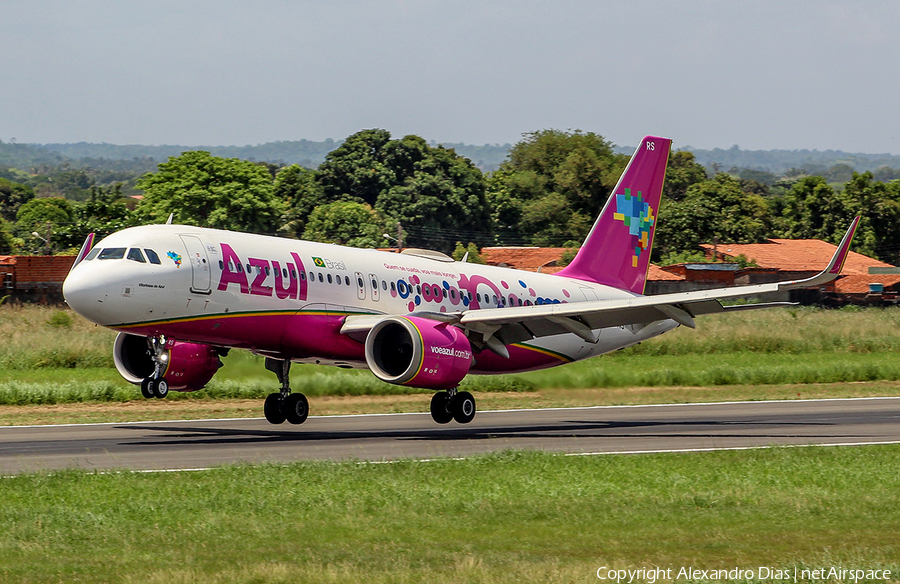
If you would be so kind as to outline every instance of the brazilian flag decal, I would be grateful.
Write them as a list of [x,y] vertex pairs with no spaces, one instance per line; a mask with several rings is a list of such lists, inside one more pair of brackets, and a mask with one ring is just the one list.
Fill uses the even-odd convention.
[[325,263],[322,258],[318,257],[313,257],[314,264],[318,267],[324,268],[326,267]]

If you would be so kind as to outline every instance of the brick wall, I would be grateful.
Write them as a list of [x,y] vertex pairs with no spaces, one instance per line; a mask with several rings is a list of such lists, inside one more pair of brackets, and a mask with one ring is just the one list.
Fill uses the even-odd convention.
[[75,260],[75,256],[17,256],[15,264],[15,288],[19,290],[40,287],[60,287]]

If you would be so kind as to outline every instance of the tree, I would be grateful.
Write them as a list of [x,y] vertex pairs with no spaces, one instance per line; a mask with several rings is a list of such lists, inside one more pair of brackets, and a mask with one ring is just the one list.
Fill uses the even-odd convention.
[[316,207],[326,203],[322,186],[316,181],[316,172],[297,165],[291,165],[279,171],[275,178],[274,191],[275,197],[285,205],[286,210],[280,221],[281,225],[278,231],[298,237],[303,231],[309,216]]
[[900,245],[900,184],[875,181],[871,172],[859,173],[854,172],[841,193],[841,199],[846,210],[845,215],[834,222],[838,228],[830,239],[835,243],[840,237],[854,215],[862,216],[854,242],[854,249],[862,253],[893,263],[897,263],[897,250]]
[[468,246],[464,247],[461,242],[457,242],[454,250],[450,257],[457,261],[461,261],[464,256],[468,253],[467,263],[486,265],[486,261],[482,257],[478,248],[474,242],[469,242]]
[[367,204],[350,201],[337,201],[316,207],[309,216],[307,225],[303,233],[303,239],[327,243],[334,243],[353,247],[372,248],[380,247],[383,242],[383,233],[391,230],[394,226],[383,220],[380,215]]
[[681,151],[670,152],[667,168],[663,195],[673,201],[681,201],[689,187],[708,178],[704,167],[696,162],[693,152]]
[[726,173],[719,173],[715,177],[690,186],[681,201],[664,201],[659,213],[659,220],[654,247],[654,258],[696,250],[699,244],[715,241],[726,243],[752,243],[764,240],[771,230],[771,218],[766,201],[758,195],[743,193],[739,180]]
[[31,187],[23,184],[16,183],[4,178],[0,178],[0,217],[8,221],[15,220],[17,212],[20,206],[34,198],[34,192]]
[[451,149],[428,146],[421,137],[408,136],[387,146],[386,162],[394,171],[397,183],[379,195],[375,208],[384,216],[400,221],[407,233],[410,245],[451,251],[457,236],[464,234],[477,243],[484,243],[489,239],[491,228],[489,207],[485,195],[485,185],[483,175],[470,160],[459,156]]
[[171,212],[176,222],[214,228],[263,233],[274,233],[285,207],[274,195],[273,180],[267,168],[254,163],[233,158],[228,159],[213,156],[203,151],[186,152],[159,165],[158,172],[146,175],[138,181],[137,188],[144,190],[144,197],[136,210],[145,221],[164,222]]
[[135,215],[129,209],[126,201],[121,192],[122,184],[118,184],[108,187],[91,187],[89,191],[89,198],[83,203],[73,204],[71,214],[71,224],[60,228],[55,235],[56,241],[63,247],[77,247],[81,245],[89,233],[95,233],[98,239],[117,231],[137,224]]
[[384,191],[397,183],[396,175],[387,165],[385,159],[385,147],[391,140],[389,131],[381,129],[372,129],[359,132],[350,136],[335,150],[329,153],[317,170],[317,180],[322,187],[325,198],[329,201],[344,200],[356,200],[374,206],[379,195]]
[[488,183],[488,200],[492,203],[497,232],[502,241],[525,239],[527,243],[542,245],[558,245],[567,240],[583,240],[606,201],[628,160],[627,156],[615,154],[610,143],[597,134],[578,131],[544,130],[523,135],[524,139],[512,147],[507,158]]
[[[71,222],[72,203],[63,198],[41,198],[32,200],[20,206],[16,218],[16,236],[26,240],[30,240],[30,244],[35,250],[44,249],[46,253],[52,254],[55,247],[53,233],[61,226],[68,226]],[[35,232],[38,233],[38,238],[31,234]]]
[[791,239],[820,239],[831,242],[839,231],[841,237],[849,222],[848,217],[851,213],[842,197],[838,197],[833,188],[820,176],[809,176],[798,179],[783,198],[779,231],[783,237]]
[[0,255],[9,255],[14,251],[15,245],[15,239],[13,235],[11,224],[0,216]]
[[[467,234],[473,241],[482,242],[490,238],[491,221],[483,174],[467,159],[459,156],[452,149],[430,146],[419,136],[406,136],[401,139],[392,139],[386,130],[374,129],[359,132],[351,136],[338,148],[329,154],[315,173],[315,179],[321,189],[321,196],[326,202],[353,201],[372,205],[383,217],[400,221],[408,235],[409,245],[442,249],[449,252],[460,233]],[[309,196],[315,197],[315,190]]]

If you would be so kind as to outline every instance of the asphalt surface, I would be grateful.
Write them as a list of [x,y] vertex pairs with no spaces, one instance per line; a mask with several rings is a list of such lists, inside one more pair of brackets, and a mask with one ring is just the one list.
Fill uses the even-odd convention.
[[16,427],[0,427],[0,475],[65,468],[155,470],[207,468],[237,462],[356,459],[374,461],[414,458],[456,457],[508,449],[528,449],[572,453],[628,453],[761,447],[773,445],[900,443],[900,398],[786,401],[650,406],[633,406],[480,412],[470,425],[437,425],[428,414],[407,414],[312,417],[303,425],[271,425],[262,419],[244,419]]

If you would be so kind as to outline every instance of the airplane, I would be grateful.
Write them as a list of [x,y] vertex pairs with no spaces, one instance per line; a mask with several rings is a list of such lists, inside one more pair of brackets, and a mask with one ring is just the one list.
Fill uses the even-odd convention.
[[474,396],[457,388],[467,374],[496,374],[536,370],[582,360],[640,343],[682,325],[695,328],[695,316],[784,305],[789,303],[723,305],[720,301],[825,284],[839,276],[860,218],[855,217],[827,267],[818,275],[802,280],[648,296],[643,294],[671,142],[667,137],[643,137],[574,260],[554,275],[456,261],[441,252],[411,248],[399,253],[173,224],[137,226],[111,234],[93,246],[93,235],[87,237],[63,286],[64,299],[75,312],[100,325],[119,331],[113,347],[116,370],[148,398],[163,398],[171,391],[193,391],[204,387],[223,364],[219,358],[235,347],[265,357],[265,367],[275,374],[282,387],[265,398],[263,413],[270,424],[305,422],[310,407],[304,394],[291,391],[289,376],[291,363],[313,363],[348,368],[368,368],[380,381],[435,390],[429,409],[438,424],[472,422],[477,411]]

